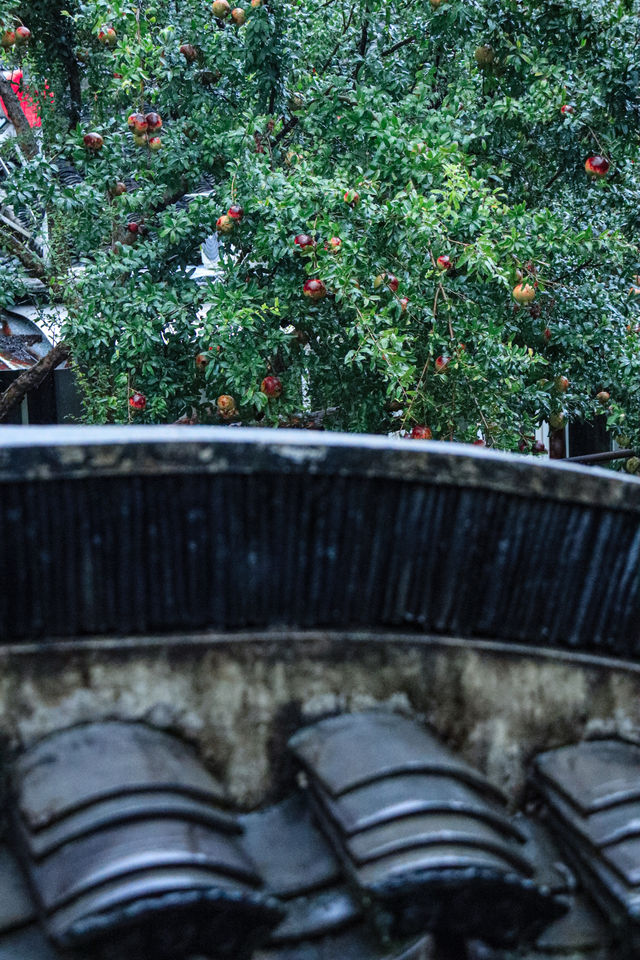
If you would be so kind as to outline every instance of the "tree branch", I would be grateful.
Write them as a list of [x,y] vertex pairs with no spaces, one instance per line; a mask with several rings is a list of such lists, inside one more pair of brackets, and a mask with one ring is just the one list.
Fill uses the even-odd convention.
[[276,136],[273,142],[275,146],[291,132],[299,122],[299,118],[296,116],[292,116],[283,126],[279,133]]
[[0,229],[0,247],[4,247],[17,258],[25,269],[31,274],[41,280],[45,280],[46,276],[46,268],[44,262],[24,244],[11,234],[8,230]]
[[556,173],[544,184],[543,190],[547,190],[561,175],[564,171],[564,167],[560,167]]
[[362,25],[360,40],[358,47],[358,53],[360,58],[355,68],[353,77],[354,81],[357,81],[359,73],[364,63],[364,59],[368,44],[368,32],[369,22],[366,16]]
[[338,39],[331,53],[319,71],[319,75],[323,75],[330,65],[335,55],[338,51],[344,40],[344,35],[350,26],[355,12],[355,4],[352,4],[347,21],[343,26],[343,34]]
[[335,55],[339,49],[342,43],[343,39],[341,36],[336,43],[334,47],[329,56],[321,68],[319,72],[320,75],[323,75],[326,71],[331,63]]
[[16,131],[18,143],[26,159],[33,159],[38,153],[37,142],[22,108],[20,101],[11,84],[0,71],[0,97],[3,101],[9,118]]
[[391,55],[395,52],[403,47],[412,43],[416,40],[415,36],[410,36],[398,42],[388,49],[381,52],[380,57],[383,58]]
[[70,356],[70,347],[63,342],[57,345],[44,357],[33,366],[18,377],[0,396],[0,423],[6,420],[8,415],[24,398],[30,391],[38,387],[53,370]]
[[555,284],[565,279],[570,276],[574,275],[592,263],[592,258],[589,258],[576,266],[570,269],[566,272],[555,278],[552,282]]
[[66,73],[70,97],[70,108],[69,125],[70,129],[75,128],[80,121],[82,106],[82,86],[80,73],[77,60],[74,52],[72,40],[68,33],[64,33],[61,55],[61,60]]
[[284,428],[297,429],[324,429],[323,423],[326,417],[330,417],[339,412],[340,407],[330,407],[324,409],[310,412],[298,413],[293,414],[288,418],[280,422],[280,426]]

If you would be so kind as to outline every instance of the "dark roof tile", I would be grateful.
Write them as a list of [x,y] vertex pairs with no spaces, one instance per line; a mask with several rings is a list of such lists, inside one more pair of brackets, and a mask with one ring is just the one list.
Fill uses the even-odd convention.
[[449,775],[499,799],[504,799],[500,791],[477,771],[451,752],[428,730],[414,721],[395,713],[378,710],[337,716],[321,721],[299,731],[290,739],[290,747],[303,767],[313,771],[313,775],[331,795],[338,797],[356,788],[397,774],[418,773]]
[[79,726],[54,733],[25,752],[15,763],[12,780],[22,816],[31,831],[41,830],[66,816],[91,804],[128,793],[168,790],[201,799],[219,802],[225,798],[225,790],[201,764],[192,750],[177,738],[139,723],[113,721]]
[[312,820],[309,806],[302,794],[295,794],[280,803],[240,818],[244,831],[242,844],[259,871],[268,889],[275,895],[284,899],[303,895],[335,885],[341,879],[342,871],[335,854]]
[[458,937],[479,937],[499,946],[531,939],[567,908],[562,898],[535,880],[535,867],[526,854],[522,833],[510,821],[495,789],[478,773],[454,756],[437,738],[414,721],[382,711],[369,711],[324,720],[295,734],[290,743],[309,780],[309,794],[322,829],[331,842],[373,922],[383,935],[402,936],[424,932],[449,930]]
[[[0,943],[3,934],[15,928],[24,926],[35,918],[36,909],[32,896],[17,862],[14,857],[5,846],[0,843]],[[3,952],[0,947],[0,959]]]
[[599,740],[572,745],[543,753],[536,758],[534,765],[537,775],[557,790],[584,816],[631,801],[640,801],[640,746],[616,740]]

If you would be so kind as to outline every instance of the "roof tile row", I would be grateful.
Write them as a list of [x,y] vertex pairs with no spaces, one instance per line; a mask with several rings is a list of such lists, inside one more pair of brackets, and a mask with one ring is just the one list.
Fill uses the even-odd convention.
[[[471,958],[603,957],[611,936],[581,892],[543,824],[520,813],[513,817],[498,790],[415,720],[381,710],[325,719],[295,734],[289,746],[300,767],[301,789],[275,806],[242,815],[233,812],[224,788],[187,744],[168,734],[139,723],[109,722],[89,724],[54,733],[9,764],[7,848],[0,848],[0,960],[53,960],[70,949],[79,960],[223,960],[440,960],[442,945],[466,941]],[[582,874],[593,859],[585,885],[598,899],[612,901],[629,922],[635,921],[634,904],[617,896],[621,885],[634,885],[638,868],[617,857],[618,841],[637,843],[640,762],[633,747],[610,743],[608,747],[585,744],[541,757],[532,777],[552,812],[551,824],[570,834],[566,860]],[[612,834],[598,818],[615,810],[622,813]],[[624,933],[621,950],[634,941]]]

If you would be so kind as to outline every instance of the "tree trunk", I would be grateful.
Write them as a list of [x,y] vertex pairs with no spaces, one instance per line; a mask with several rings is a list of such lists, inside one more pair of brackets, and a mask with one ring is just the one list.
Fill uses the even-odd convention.
[[14,91],[10,81],[5,79],[0,72],[0,97],[4,102],[8,116],[15,128],[19,145],[25,157],[30,160],[38,154],[37,142],[22,108],[20,101]]
[[4,422],[13,408],[19,404],[30,391],[38,387],[43,381],[56,367],[70,356],[70,347],[63,342],[57,345],[44,357],[18,377],[0,397],[0,423]]

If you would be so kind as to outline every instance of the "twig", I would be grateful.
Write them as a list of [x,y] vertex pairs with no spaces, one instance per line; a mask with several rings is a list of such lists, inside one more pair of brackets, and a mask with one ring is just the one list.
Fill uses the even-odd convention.
[[579,456],[562,458],[566,462],[573,462],[587,464],[587,465],[618,460],[628,459],[638,455],[639,450],[627,449],[620,449],[612,452],[604,452]]
[[564,169],[563,167],[560,167],[556,173],[544,184],[543,190],[547,189],[560,177]]
[[416,38],[415,36],[410,36],[398,42],[391,47],[386,50],[384,50],[380,53],[380,57],[384,58],[391,55],[398,50],[405,46],[415,42]]
[[380,355],[389,369],[393,378],[396,382],[403,395],[408,399],[406,390],[402,383],[395,373],[391,364],[386,354],[379,345],[378,341],[373,331],[368,325],[364,317],[359,309],[355,307],[357,314],[364,329],[370,337],[378,350]]
[[[343,41],[343,37],[340,37],[336,43],[331,53],[322,67],[319,72],[319,76],[325,73]],[[355,9],[355,4],[352,4],[346,23],[343,27],[343,33],[347,30],[351,24]]]
[[429,368],[431,360],[431,356],[429,355],[425,363],[417,384],[414,396],[410,401],[406,412],[403,417],[401,427],[404,430],[407,421],[410,417],[412,408],[421,388],[423,380]]
[[574,268],[568,271],[556,278],[551,282],[555,284],[570,276],[574,275],[578,272],[591,264],[592,260],[591,258],[584,261]]
[[474,388],[470,388],[470,394],[472,398],[477,409],[479,415],[484,425],[485,429],[485,437],[493,443],[493,439],[492,432],[486,419],[483,413],[478,400],[473,389]]
[[280,131],[274,139],[273,144],[275,146],[291,132],[295,128],[299,121],[299,117],[293,115],[284,125]]

